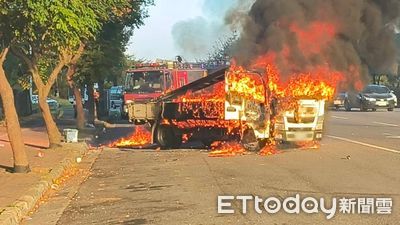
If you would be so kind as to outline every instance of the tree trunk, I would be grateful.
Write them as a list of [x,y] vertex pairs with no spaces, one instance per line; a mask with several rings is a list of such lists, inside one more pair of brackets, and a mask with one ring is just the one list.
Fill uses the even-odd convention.
[[73,77],[76,71],[76,64],[74,64],[69,66],[66,74],[67,80],[69,86],[73,91],[75,99],[76,120],[76,123],[77,129],[81,130],[84,129],[84,121],[85,123],[84,112],[83,107],[82,96],[81,92],[74,82]]
[[76,117],[77,128],[80,129],[84,129],[85,118],[84,117],[84,111],[83,107],[82,96],[81,92],[78,87],[77,88],[75,84],[73,88],[76,104],[77,118]]
[[32,74],[33,80],[36,86],[38,91],[39,103],[39,107],[41,111],[46,127],[48,135],[49,140],[50,148],[58,147],[61,146],[62,136],[55,122],[51,113],[50,108],[47,102],[47,98],[50,92],[52,87],[65,64],[65,62],[61,56],[57,66],[53,70],[47,80],[47,83],[44,83],[40,75],[36,60],[31,61],[29,65]]
[[8,52],[8,47],[1,52],[0,57],[0,93],[3,105],[7,128],[8,137],[10,141],[11,147],[13,152],[14,166],[13,172],[18,173],[26,173],[30,171],[29,166],[28,159],[26,154],[20,125],[14,103],[14,96],[13,91],[5,75],[5,72],[3,68],[3,64],[5,60],[6,56]]
[[51,113],[50,108],[47,102],[47,98],[49,93],[44,87],[41,87],[36,84],[38,89],[39,105],[46,127],[49,139],[50,147],[51,148],[57,147],[61,145],[62,136],[53,118]]
[[32,74],[33,80],[38,90],[39,100],[39,107],[42,113],[46,126],[49,139],[50,147],[60,146],[62,138],[60,131],[59,131],[55,122],[52,117],[49,107],[47,103],[47,97],[52,87],[56,81],[58,76],[68,61],[69,62],[71,59],[71,55],[69,51],[63,50],[59,52],[58,62],[48,77],[46,82],[43,81],[40,75],[38,64],[38,58],[41,56],[34,51],[31,57],[27,56],[21,49],[17,48],[12,48],[13,52],[24,61],[28,65],[29,70]]
[[94,93],[93,84],[89,84],[87,85],[88,91],[88,111],[89,109],[88,123],[93,124],[94,124],[95,118],[95,110]]

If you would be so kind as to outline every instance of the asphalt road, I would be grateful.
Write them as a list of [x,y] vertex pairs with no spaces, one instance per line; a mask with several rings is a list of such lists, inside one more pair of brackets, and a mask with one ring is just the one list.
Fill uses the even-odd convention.
[[[91,174],[79,176],[40,208],[41,209],[23,224],[66,224],[70,225],[85,224],[213,224],[399,224],[400,218],[400,111],[392,112],[342,112],[330,111],[327,116],[325,136],[320,149],[301,150],[297,149],[287,149],[278,154],[264,157],[254,154],[230,158],[210,158],[205,150],[173,150],[169,151],[139,150],[122,151],[115,149],[106,149],[97,155],[93,166],[88,162],[81,165],[86,168],[91,168]],[[246,195],[259,196],[263,198],[276,197],[281,200],[297,195],[302,199],[306,197],[323,198],[328,202],[326,207],[330,208],[333,198],[337,198],[337,209],[333,218],[329,220],[319,207],[318,213],[307,214],[301,209],[299,214],[287,214],[282,210],[276,214],[267,213],[264,208],[261,214],[255,212],[254,201],[249,201],[247,214],[242,213],[242,201],[231,201],[235,214],[217,214],[217,195]],[[377,214],[378,208],[374,207],[374,214],[359,214],[356,207],[354,213],[346,214],[340,212],[339,199],[344,197],[348,199],[369,198],[391,198],[393,204],[391,215]],[[315,205],[306,205],[310,209]]]

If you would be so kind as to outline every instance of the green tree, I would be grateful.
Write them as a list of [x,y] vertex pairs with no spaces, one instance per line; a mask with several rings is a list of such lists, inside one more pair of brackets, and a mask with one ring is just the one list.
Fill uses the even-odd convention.
[[229,62],[232,56],[232,49],[235,43],[238,39],[238,36],[236,32],[234,32],[229,36],[225,38],[217,40],[213,47],[212,51],[209,53],[208,58],[204,61],[207,63],[211,64],[217,62]]
[[[67,72],[68,76],[67,80],[73,80],[71,87],[74,89],[75,99],[81,99],[81,94],[76,86],[83,86],[85,83],[89,88],[89,109],[90,115],[89,122],[94,123],[94,117],[93,97],[92,89],[93,83],[98,83],[101,89],[105,81],[110,81],[115,84],[118,84],[118,79],[126,68],[126,58],[124,54],[128,42],[134,30],[143,24],[143,19],[147,17],[147,7],[153,4],[153,0],[144,0],[142,1],[128,1],[124,4],[117,5],[115,9],[112,11],[111,20],[104,23],[101,30],[98,34],[95,39],[87,42],[85,50],[79,62],[70,67],[72,71]],[[83,104],[76,102],[77,116],[77,124],[78,128],[83,126],[84,121],[83,116]]]
[[49,107],[47,103],[47,97],[54,83],[64,67],[68,65],[74,60],[74,56],[79,55],[82,47],[82,43],[95,37],[96,33],[101,27],[103,21],[107,21],[110,15],[110,11],[114,10],[116,5],[123,4],[124,0],[76,0],[72,1],[52,0],[14,0],[9,3],[17,14],[18,22],[24,28],[19,31],[18,37],[12,44],[12,51],[25,62],[36,86],[38,90],[39,100],[39,107],[42,113],[46,126],[51,146],[59,145],[62,138],[60,133],[51,115]]

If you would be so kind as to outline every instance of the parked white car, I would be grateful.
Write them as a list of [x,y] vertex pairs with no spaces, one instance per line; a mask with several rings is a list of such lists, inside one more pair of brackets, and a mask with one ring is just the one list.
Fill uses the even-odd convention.
[[[51,112],[54,117],[59,118],[62,114],[62,110],[60,106],[60,105],[57,100],[51,98],[47,98],[47,101],[46,101],[49,106]],[[32,105],[32,109],[35,111],[38,110],[39,106],[38,108],[39,99],[38,101],[38,95],[32,95],[31,98]]]

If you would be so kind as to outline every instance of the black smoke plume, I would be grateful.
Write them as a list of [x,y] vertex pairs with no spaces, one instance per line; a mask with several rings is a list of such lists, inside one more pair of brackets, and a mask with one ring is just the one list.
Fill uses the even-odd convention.
[[[227,16],[227,22],[231,24],[240,21],[242,29],[240,39],[234,47],[236,60],[239,64],[248,65],[259,56],[272,52],[278,53],[277,63],[281,71],[288,74],[316,66],[329,64],[329,68],[350,73],[355,72],[350,68],[356,68],[366,81],[368,73],[390,73],[396,60],[396,46],[394,40],[396,24],[400,16],[400,0],[257,0],[244,18],[242,13],[240,18],[233,12]],[[332,40],[324,44],[319,52],[304,53],[304,47],[300,46],[298,37],[291,27],[294,23],[302,29],[316,22],[334,24],[336,31]],[[291,54],[282,54],[288,49]]]

